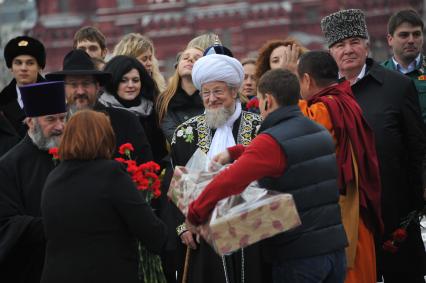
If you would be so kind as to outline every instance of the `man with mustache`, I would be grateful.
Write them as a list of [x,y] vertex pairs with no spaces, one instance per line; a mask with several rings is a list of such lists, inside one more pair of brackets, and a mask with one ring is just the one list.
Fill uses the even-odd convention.
[[[194,85],[199,91],[205,109],[205,113],[189,119],[176,128],[171,143],[173,165],[185,165],[195,151],[199,148],[211,158],[228,147],[237,144],[248,145],[255,136],[257,128],[262,120],[259,115],[241,110],[241,103],[238,98],[238,91],[244,79],[244,71],[240,62],[234,58],[224,54],[232,54],[229,50],[220,46],[217,50],[226,50],[219,55],[216,51],[197,60],[192,68],[192,80]],[[221,259],[205,241],[201,240],[199,245],[196,244],[195,237],[186,229],[185,225],[181,225],[176,229],[183,243],[192,249],[189,264],[188,282],[225,282],[226,275],[231,282],[241,282],[241,278],[245,278],[246,282],[261,282],[262,274],[262,267],[259,252],[256,246],[247,248],[232,255]],[[184,223],[184,216],[180,213],[180,223]]]
[[[106,72],[97,70],[89,55],[84,50],[76,49],[69,52],[64,58],[62,71],[53,72],[46,75],[47,80],[63,80],[65,83],[65,91],[68,110],[71,115],[77,111],[84,109],[91,109],[106,112],[110,119],[116,138],[116,146],[118,147],[125,143],[131,143],[135,149],[133,157],[139,164],[153,159],[150,145],[148,141],[143,128],[135,115],[125,110],[104,106],[98,102],[99,93],[101,92],[101,87],[106,81],[111,79],[111,74]],[[119,154],[117,150],[116,157]]]
[[419,223],[413,222],[407,228],[408,236],[395,254],[382,249],[383,242],[392,239],[392,235],[396,229],[401,227],[401,222],[411,211],[424,209],[424,205],[422,181],[422,164],[425,148],[424,125],[421,118],[418,96],[414,83],[408,78],[396,72],[388,70],[368,57],[369,50],[368,33],[364,13],[358,9],[350,9],[336,12],[325,17],[321,21],[321,27],[330,51],[339,68],[339,76],[349,81],[356,100],[361,108],[364,116],[374,133],[382,186],[381,197],[382,216],[384,224],[384,234],[376,239],[376,251],[377,275],[383,275],[385,283],[394,282],[424,282],[424,276],[426,272],[426,252],[421,237]]
[[44,261],[45,239],[41,215],[40,206],[43,186],[48,175],[54,167],[56,162],[48,150],[58,146],[64,129],[66,110],[64,88],[63,82],[43,82],[26,86],[20,87],[24,110],[27,117],[25,121],[28,127],[27,133],[23,140],[0,159],[0,277],[2,282],[40,282],[40,278]]
[[0,93],[0,110],[18,136],[19,135],[22,139],[26,134],[28,129],[26,125],[23,121],[26,117],[23,108],[23,104],[19,87],[37,82],[46,81],[40,74],[46,63],[46,53],[43,44],[37,39],[27,36],[19,36],[12,39],[6,44],[4,51],[4,56],[7,66],[10,70],[14,78]]

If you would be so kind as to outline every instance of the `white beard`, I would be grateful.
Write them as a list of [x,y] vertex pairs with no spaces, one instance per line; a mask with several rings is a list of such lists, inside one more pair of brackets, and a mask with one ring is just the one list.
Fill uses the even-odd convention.
[[205,118],[207,126],[212,129],[216,129],[224,125],[229,118],[233,115],[234,111],[235,110],[228,109],[224,107],[220,107],[222,108],[214,109],[206,109]]

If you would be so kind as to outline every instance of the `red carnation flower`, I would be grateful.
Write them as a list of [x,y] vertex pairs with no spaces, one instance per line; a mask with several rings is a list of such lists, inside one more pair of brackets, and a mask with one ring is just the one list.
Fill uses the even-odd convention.
[[49,154],[52,155],[52,158],[57,160],[58,158],[59,160],[58,149],[57,147],[53,147],[54,148],[50,148],[48,151]]
[[407,237],[407,232],[406,230],[402,228],[399,228],[395,230],[392,235],[393,240],[399,242],[403,242]]
[[382,247],[385,251],[387,251],[391,253],[396,253],[398,251],[398,247],[394,245],[394,242],[390,240],[385,241]]
[[115,161],[122,163],[126,163],[126,160],[123,158],[119,157],[114,159],[117,160]]
[[252,98],[246,105],[247,110],[251,109],[252,108],[258,108],[259,106],[259,102],[257,98],[255,97],[256,98]]
[[125,155],[129,157],[130,153],[134,151],[134,149],[131,143],[124,143],[126,144],[122,144],[119,148],[119,152],[121,155]]

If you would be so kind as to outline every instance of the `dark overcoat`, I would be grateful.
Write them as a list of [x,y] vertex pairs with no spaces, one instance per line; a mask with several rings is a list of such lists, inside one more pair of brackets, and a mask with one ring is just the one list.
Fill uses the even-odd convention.
[[384,221],[385,231],[382,240],[377,242],[378,272],[395,272],[426,273],[426,256],[418,225],[411,225],[408,230],[408,237],[395,255],[384,251],[381,247],[383,240],[390,239],[392,232],[397,228],[404,217],[413,210],[422,208],[424,204],[421,174],[425,146],[424,127],[421,117],[418,96],[414,83],[408,78],[396,72],[386,69],[370,59],[366,59],[367,71],[364,77],[351,87],[366,119],[374,131],[382,184],[382,216]]
[[[20,106],[17,100],[16,81],[14,78],[0,93],[0,109],[18,134],[21,138],[25,136],[27,132],[27,126],[22,122],[26,117],[24,110]],[[37,78],[37,82],[47,81],[39,74]]]
[[39,283],[44,260],[45,240],[40,207],[42,189],[49,173],[54,167],[54,162],[51,155],[46,151],[39,150],[27,135],[24,139],[0,159],[0,274],[1,282],[12,282]]
[[42,283],[53,282],[71,283],[80,282],[138,282],[137,239],[149,250],[155,253],[159,253],[164,245],[166,237],[166,227],[154,214],[149,205],[142,199],[129,175],[121,164],[112,160],[99,159],[90,161],[78,160],[70,160],[61,162],[47,178],[43,193],[41,206],[45,227],[47,243],[45,264],[42,279]]
[[119,146],[125,143],[131,143],[135,150],[132,154],[132,159],[136,160],[138,164],[153,160],[153,156],[152,151],[143,127],[136,116],[128,111],[121,109],[111,107],[107,107],[99,103],[97,103],[94,108],[95,111],[104,112],[109,116],[112,128],[113,128],[116,138],[116,145],[117,149],[115,153],[115,157],[123,157],[118,152]]
[[20,141],[20,139],[21,139],[2,112],[0,110],[0,157],[4,154]]
[[161,123],[161,127],[165,136],[170,144],[174,133],[174,132],[178,126],[187,120],[204,112],[204,106],[198,90],[197,90],[191,95],[188,94],[179,86],[176,91],[175,95],[171,98],[166,115]]

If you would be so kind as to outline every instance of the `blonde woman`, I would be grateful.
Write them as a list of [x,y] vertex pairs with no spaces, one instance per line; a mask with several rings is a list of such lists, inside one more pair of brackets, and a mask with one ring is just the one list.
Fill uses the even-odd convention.
[[158,89],[159,93],[163,92],[166,88],[166,83],[164,78],[161,74],[159,70],[158,61],[155,56],[155,51],[153,43],[149,38],[138,33],[129,33],[122,38],[118,44],[114,47],[113,56],[121,55],[125,55],[129,56],[134,57],[139,60],[151,76],[155,82]]
[[187,48],[191,47],[195,47],[200,49],[204,52],[207,48],[215,44],[222,45],[222,44],[217,34],[211,33],[206,33],[198,36],[194,38],[188,43]]
[[200,114],[204,111],[204,107],[199,92],[192,83],[192,67],[197,60],[203,56],[203,51],[198,47],[189,47],[182,52],[180,56],[174,73],[170,80],[169,85],[163,93],[158,97],[156,105],[160,124],[164,134],[170,144],[174,132],[177,127],[188,119]]

